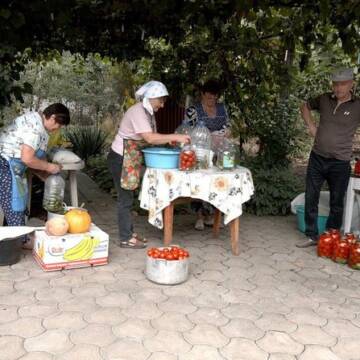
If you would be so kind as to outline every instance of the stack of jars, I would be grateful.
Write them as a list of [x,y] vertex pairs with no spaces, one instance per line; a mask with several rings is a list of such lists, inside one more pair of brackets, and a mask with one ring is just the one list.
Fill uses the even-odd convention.
[[351,268],[358,269],[360,270],[360,243],[357,237],[352,233],[348,233],[342,236],[338,230],[331,230],[327,231],[320,235],[317,250],[318,256],[323,257],[330,258],[335,262],[344,264],[348,263]]

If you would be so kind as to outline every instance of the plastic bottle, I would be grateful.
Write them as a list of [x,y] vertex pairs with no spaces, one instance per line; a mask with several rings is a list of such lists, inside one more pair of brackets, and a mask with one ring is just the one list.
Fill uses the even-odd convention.
[[47,211],[55,213],[63,211],[63,205],[65,185],[65,182],[59,173],[54,175],[51,175],[46,179],[45,184],[43,202],[43,206]]
[[209,154],[211,147],[211,134],[209,130],[205,125],[203,121],[199,121],[197,125],[194,128],[191,133],[191,142],[194,146],[197,160],[197,169],[207,169],[209,166],[208,162],[209,160]]

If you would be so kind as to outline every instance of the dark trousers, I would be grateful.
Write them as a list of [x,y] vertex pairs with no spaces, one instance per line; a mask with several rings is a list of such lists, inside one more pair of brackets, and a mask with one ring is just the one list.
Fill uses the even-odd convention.
[[311,152],[308,164],[306,179],[305,206],[305,210],[306,236],[313,238],[318,238],[318,232],[317,220],[318,216],[318,206],[321,188],[326,179],[329,186],[330,196],[330,211],[326,226],[327,228],[340,229],[342,223],[344,203],[344,196],[348,185],[350,174],[350,162],[331,158],[325,158],[313,152]]
[[109,169],[112,175],[117,194],[118,225],[120,241],[127,241],[132,238],[133,230],[133,224],[131,211],[133,206],[134,196],[134,191],[122,189],[120,185],[121,173],[123,161],[123,157],[117,153],[110,149],[107,160]]

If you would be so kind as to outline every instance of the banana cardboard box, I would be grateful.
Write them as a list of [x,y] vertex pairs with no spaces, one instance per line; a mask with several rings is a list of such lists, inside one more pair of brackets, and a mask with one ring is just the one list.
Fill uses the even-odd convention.
[[44,271],[49,271],[76,268],[91,266],[103,265],[108,263],[109,235],[93,224],[88,232],[79,234],[67,234],[63,236],[49,236],[43,231],[35,231],[35,241],[33,253],[35,259]]

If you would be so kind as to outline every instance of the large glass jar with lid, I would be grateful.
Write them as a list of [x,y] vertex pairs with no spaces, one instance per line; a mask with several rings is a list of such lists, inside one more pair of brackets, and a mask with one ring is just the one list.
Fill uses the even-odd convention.
[[223,170],[230,170],[234,168],[235,166],[236,148],[234,144],[229,140],[225,138],[222,144],[217,153],[217,167],[218,167]]
[[43,205],[44,209],[50,212],[57,213],[63,210],[64,193],[65,187],[65,182],[60,174],[54,174],[56,175],[51,175],[46,179],[45,184],[43,201]]

